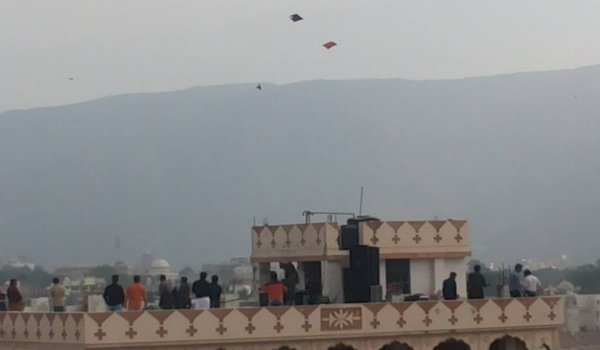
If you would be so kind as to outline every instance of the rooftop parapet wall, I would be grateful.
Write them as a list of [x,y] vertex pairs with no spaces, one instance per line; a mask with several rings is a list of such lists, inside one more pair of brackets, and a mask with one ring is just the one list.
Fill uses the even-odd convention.
[[0,312],[0,344],[4,342],[31,342],[48,344],[48,348],[53,344],[60,344],[74,346],[84,344],[85,340],[84,317],[84,313],[42,313],[8,312]]
[[[38,314],[16,313],[0,313],[0,349],[9,343],[48,344],[82,344],[82,348],[92,347],[97,348],[153,345],[216,344],[228,348],[232,345],[248,345],[273,342],[309,341],[313,339],[336,339],[340,340],[364,337],[372,338],[395,336],[401,336],[407,339],[419,334],[449,334],[459,339],[475,332],[494,332],[502,334],[510,334],[512,328],[524,332],[544,329],[555,330],[563,323],[564,315],[563,303],[560,297],[542,297],[536,298],[467,300],[336,305],[196,310],[176,310],[143,312]],[[539,346],[543,339],[524,339],[531,345]],[[419,350],[418,344],[408,344]]]
[[380,257],[386,259],[395,258],[463,258],[471,255],[469,227],[468,222],[464,220],[452,220],[440,221],[374,221],[361,223],[359,227],[361,244],[380,247]]
[[253,227],[251,232],[252,236],[252,247],[251,262],[290,261],[311,261],[326,260],[330,253],[338,252],[338,244],[339,228],[337,224],[331,223],[313,223],[309,224],[271,225]]

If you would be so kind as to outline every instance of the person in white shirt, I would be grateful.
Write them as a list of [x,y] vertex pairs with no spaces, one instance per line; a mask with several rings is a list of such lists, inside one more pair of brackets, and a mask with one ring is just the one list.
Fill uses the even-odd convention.
[[538,291],[542,289],[542,286],[540,281],[537,277],[532,274],[530,270],[526,269],[524,272],[524,277],[525,275],[523,286],[525,291],[525,295],[528,297],[534,297],[536,296]]

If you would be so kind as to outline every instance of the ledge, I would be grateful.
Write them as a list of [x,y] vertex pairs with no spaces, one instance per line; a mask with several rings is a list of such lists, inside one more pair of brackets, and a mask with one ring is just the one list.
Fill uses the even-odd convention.
[[564,318],[563,303],[561,297],[540,297],[534,298],[468,300],[388,303],[346,304],[312,306],[249,308],[198,310],[176,310],[110,313],[0,313],[0,343],[33,343],[100,346],[108,346],[159,343],[171,344],[252,343],[265,341],[321,339],[328,338],[384,337],[393,334],[416,334],[455,333],[479,331],[499,331],[516,328],[520,330],[555,329],[562,325]]

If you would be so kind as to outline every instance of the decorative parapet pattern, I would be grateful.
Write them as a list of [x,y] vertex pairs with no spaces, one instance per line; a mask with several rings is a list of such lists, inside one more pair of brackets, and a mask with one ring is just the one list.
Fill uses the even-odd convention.
[[30,342],[65,344],[83,344],[84,340],[83,313],[32,313],[10,312],[0,312],[0,343],[5,342]]
[[338,244],[339,228],[337,224],[331,223],[312,223],[309,224],[273,225],[257,226],[253,227],[251,232],[252,236],[252,248],[251,261],[256,262],[285,261],[293,260],[296,261],[302,261],[319,260],[327,258],[327,253],[333,251],[338,252]]
[[379,247],[382,258],[433,258],[438,257],[459,258],[471,255],[469,242],[470,238],[468,223],[466,220],[433,220],[431,221],[378,221],[364,222],[360,224],[360,238],[361,244]]
[[384,303],[350,304],[311,306],[227,309],[102,313],[66,313],[60,314],[0,313],[0,343],[9,342],[80,344],[104,346],[123,344],[165,343],[170,344],[200,343],[205,344],[229,343],[233,344],[256,343],[266,341],[320,339],[324,337],[384,337],[390,334],[423,334],[433,332],[458,334],[481,330],[502,332],[507,329],[555,329],[563,323],[564,313],[561,297],[530,298]]

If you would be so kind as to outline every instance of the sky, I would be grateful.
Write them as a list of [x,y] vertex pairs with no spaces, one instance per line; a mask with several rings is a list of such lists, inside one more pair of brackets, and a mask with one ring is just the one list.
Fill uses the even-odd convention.
[[[514,0],[492,1],[470,0],[301,0],[52,0],[0,0],[0,111],[66,104],[122,93],[177,90],[200,85],[271,82],[279,84],[306,80],[372,78],[439,79],[571,68],[600,63],[600,2],[596,0]],[[288,15],[299,12],[306,20],[296,23],[290,22]],[[332,39],[340,45],[327,51],[320,45]]]

